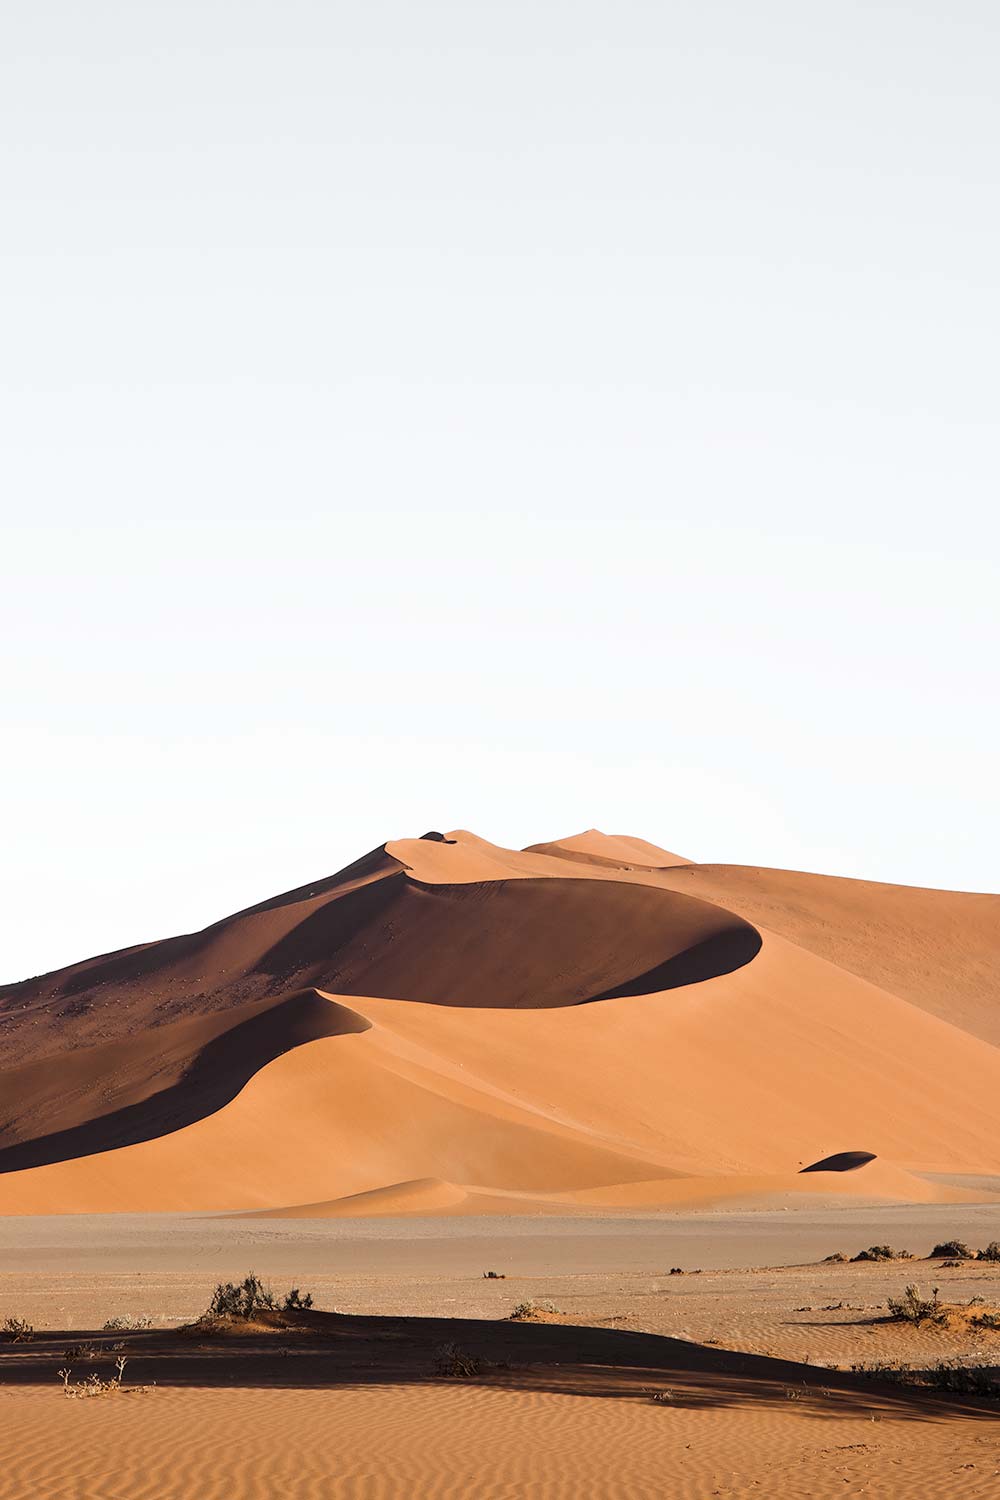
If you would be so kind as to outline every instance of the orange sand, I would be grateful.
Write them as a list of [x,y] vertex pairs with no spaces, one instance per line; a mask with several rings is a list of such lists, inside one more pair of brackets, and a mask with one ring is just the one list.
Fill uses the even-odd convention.
[[[491,1212],[765,1203],[781,1200],[962,1201],[988,1194],[927,1181],[920,1173],[1000,1174],[997,966],[1000,898],[899,888],[781,872],[691,865],[641,840],[590,834],[511,852],[464,833],[390,843],[340,874],[226,919],[204,932],[103,957],[2,991],[0,1213],[222,1210],[330,1215]],[[877,1158],[854,1171],[797,1174],[819,1158],[857,1149]]]

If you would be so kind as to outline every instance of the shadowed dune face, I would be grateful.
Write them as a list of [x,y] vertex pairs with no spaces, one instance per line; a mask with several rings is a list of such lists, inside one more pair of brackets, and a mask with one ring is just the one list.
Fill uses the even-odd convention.
[[[198,932],[132,947],[0,988],[0,1070],[31,1060],[64,1055],[75,1048],[99,1046],[120,1038],[134,1041],[140,1033],[194,1017],[202,1019],[255,1002],[271,1001],[308,987],[308,977],[297,983],[294,963],[282,976],[259,966],[262,958],[306,922],[314,912],[402,873],[399,863],[380,847],[333,876],[245,909]],[[315,962],[297,966],[313,972]]]
[[463,1006],[541,1009],[661,990],[716,977],[749,962],[760,949],[760,936],[750,924],[713,905],[649,887],[532,879],[426,886],[401,876],[359,891],[317,912],[260,960],[259,968],[279,977],[298,965],[297,976],[333,992]]
[[195,934],[147,944],[0,989],[0,1064],[22,1056],[19,1042],[30,1028],[33,1053],[44,1055],[49,1032],[56,1052],[135,1029],[136,1022],[160,1025],[177,1017],[212,1012],[316,985],[328,991],[452,1005],[543,1008],[688,984],[723,974],[749,961],[761,947],[759,933],[745,919],[698,898],[643,885],[561,879],[492,880],[430,885],[409,878],[393,858],[377,851],[336,877],[246,910]]
[[[134,1042],[71,1052],[62,1066],[38,1062],[0,1074],[5,1123],[0,1155],[0,1173],[27,1169],[46,1163],[108,1151],[178,1130],[228,1105],[257,1072],[288,1051],[320,1038],[364,1033],[371,1025],[364,1018],[310,990],[281,1000],[243,1007],[208,1022],[177,1022]],[[110,1095],[109,1080],[117,1077],[116,1108],[101,1112]]]

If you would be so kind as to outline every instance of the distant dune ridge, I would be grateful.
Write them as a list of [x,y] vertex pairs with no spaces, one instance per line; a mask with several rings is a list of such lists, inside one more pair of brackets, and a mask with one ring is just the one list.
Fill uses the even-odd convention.
[[0,989],[0,1213],[199,1210],[317,1215],[568,1212],[829,1200],[942,1201],[990,1197],[981,1180],[1000,1174],[1000,896],[913,889],[784,871],[694,864],[637,838],[590,832],[514,852],[460,831],[386,843],[338,874],[261,903],[194,934],[141,945]]

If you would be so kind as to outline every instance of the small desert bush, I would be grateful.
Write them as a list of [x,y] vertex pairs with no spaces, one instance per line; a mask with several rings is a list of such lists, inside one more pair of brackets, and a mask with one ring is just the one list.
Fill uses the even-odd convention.
[[500,1273],[494,1270],[488,1270],[483,1272],[483,1279],[505,1279],[505,1273]]
[[929,1322],[939,1325],[947,1324],[948,1318],[947,1310],[941,1306],[938,1294],[939,1288],[933,1288],[931,1299],[922,1298],[916,1285],[907,1285],[902,1297],[886,1299],[891,1319],[898,1321],[904,1321],[916,1326]]
[[103,1331],[120,1332],[134,1332],[148,1329],[152,1327],[152,1319],[144,1315],[120,1315],[107,1320],[103,1325]]
[[935,1245],[928,1258],[954,1259],[963,1260],[974,1258],[975,1252],[963,1242],[956,1240],[949,1240]]
[[450,1378],[474,1378],[489,1367],[489,1362],[461,1349],[454,1343],[446,1343],[435,1350],[435,1368],[437,1374]]
[[992,1310],[986,1310],[978,1313],[972,1313],[969,1319],[970,1327],[1000,1331],[1000,1312]]
[[313,1298],[311,1293],[301,1293],[299,1288],[294,1287],[286,1294],[282,1310],[286,1311],[303,1310],[310,1310],[313,1306]]
[[[116,1359],[115,1368],[116,1374],[104,1380],[95,1370],[84,1381],[73,1383],[72,1378],[73,1365],[71,1361],[58,1371],[58,1377],[62,1380],[64,1395],[70,1398],[79,1399],[114,1396],[121,1392],[124,1372],[127,1360],[123,1354]],[[134,1387],[128,1394],[138,1394],[148,1389],[148,1387]]]
[[874,1245],[860,1252],[851,1258],[853,1262],[882,1262],[897,1259],[912,1259],[910,1252],[903,1250],[896,1250],[887,1245]]
[[948,1361],[937,1364],[927,1375],[928,1382],[934,1389],[964,1396],[976,1396],[996,1399],[1000,1397],[1000,1383],[989,1368],[962,1365]]
[[509,1316],[510,1321],[521,1321],[530,1320],[540,1314],[556,1314],[560,1311],[549,1301],[535,1301],[530,1299],[517,1304]]
[[14,1343],[30,1341],[34,1335],[34,1326],[25,1319],[14,1316],[8,1316],[0,1326],[0,1336],[6,1340]]
[[941,1361],[929,1370],[920,1370],[898,1363],[877,1361],[853,1363],[850,1368],[852,1372],[863,1377],[915,1387],[928,1386],[932,1389],[958,1395],[1000,1399],[1000,1384],[990,1368],[978,1366],[965,1366],[955,1361]]
[[94,1341],[90,1340],[68,1346],[64,1352],[63,1358],[65,1363],[70,1366],[82,1359],[93,1359],[99,1350]]
[[1000,1242],[993,1241],[984,1248],[979,1250],[976,1257],[978,1261],[995,1262],[1000,1262]]
[[824,1264],[829,1263],[847,1263],[848,1257],[841,1252],[836,1252],[824,1258]]
[[295,1286],[288,1292],[280,1305],[272,1289],[251,1272],[239,1283],[217,1283],[208,1310],[203,1316],[209,1319],[213,1318],[250,1321],[262,1313],[281,1311],[307,1310],[314,1305],[311,1293],[303,1293]]
[[864,1361],[852,1363],[850,1368],[853,1373],[869,1378],[885,1381],[904,1382],[910,1374],[908,1367],[897,1362],[878,1360],[869,1362]]

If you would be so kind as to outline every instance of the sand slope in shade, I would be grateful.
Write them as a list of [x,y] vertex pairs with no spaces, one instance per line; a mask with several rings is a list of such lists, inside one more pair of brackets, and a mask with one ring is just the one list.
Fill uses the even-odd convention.
[[[0,991],[0,1213],[201,1210],[348,1214],[576,1211],[816,1200],[959,1201],[969,1194],[918,1175],[1000,1173],[995,1101],[1000,1095],[1000,1052],[989,1033],[997,1005],[995,897],[885,887],[790,873],[693,866],[640,840],[588,835],[513,852],[461,832],[389,843],[338,875],[261,904],[189,937],[128,950]],[[851,1173],[800,1169],[851,1150],[877,1157]]]

